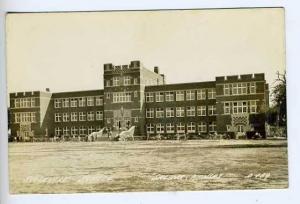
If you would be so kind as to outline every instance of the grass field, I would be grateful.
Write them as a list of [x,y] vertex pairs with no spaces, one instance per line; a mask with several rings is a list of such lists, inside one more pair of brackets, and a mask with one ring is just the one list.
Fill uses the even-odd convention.
[[232,189],[251,189],[284,188],[288,187],[287,142],[283,140],[274,141],[270,140],[193,140],[189,141],[145,141],[123,142],[90,142],[40,143],[9,143],[9,149],[10,193],[67,193],[90,192],[119,192],[142,191],[174,191],[197,190]]

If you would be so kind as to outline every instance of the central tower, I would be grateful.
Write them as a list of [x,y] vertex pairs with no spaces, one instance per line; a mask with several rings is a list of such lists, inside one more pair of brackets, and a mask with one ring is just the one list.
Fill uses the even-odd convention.
[[150,85],[160,85],[164,83],[164,76],[158,73],[158,67],[155,67],[155,73],[143,67],[140,61],[131,61],[129,65],[122,65],[104,64],[104,126],[114,130],[124,129],[132,126],[136,126],[136,130],[135,134],[141,135],[145,135],[145,125],[144,94],[145,86]]

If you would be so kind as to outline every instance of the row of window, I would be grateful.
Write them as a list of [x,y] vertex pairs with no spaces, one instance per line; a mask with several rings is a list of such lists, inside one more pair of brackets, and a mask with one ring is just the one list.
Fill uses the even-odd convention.
[[[130,92],[114,92],[113,95],[113,103],[123,103],[130,102],[132,101],[131,96],[132,98],[132,93]],[[135,95],[137,95],[136,93]]]
[[184,123],[175,123],[177,124],[171,123],[162,124],[164,123],[150,124],[148,124],[147,127],[147,133],[152,134],[156,134],[175,133],[196,133],[196,127],[198,127],[198,132],[201,133],[207,133],[207,129],[210,132],[215,132],[216,130],[216,124],[215,122],[211,122],[207,124],[206,122],[202,122],[198,123],[198,126],[195,122],[191,122],[186,124]]
[[[147,108],[146,111],[146,118],[156,118],[162,118],[167,117],[165,118],[178,117],[185,117],[185,116],[189,117],[196,116],[196,107],[194,106],[189,106],[187,107],[175,107],[159,108],[153,109],[155,108]],[[200,116],[206,116],[208,112],[209,117],[210,116],[216,115],[216,106],[214,105],[209,105],[206,109],[206,106],[197,106],[197,115]]]
[[137,85],[138,83],[138,78],[134,78],[130,76],[116,76],[111,79],[113,80],[105,80],[105,85],[106,87],[115,86],[122,86],[120,85],[126,86],[130,85],[134,84],[132,85]]
[[76,127],[78,126],[67,127],[67,126],[65,127],[55,127],[55,136],[73,136],[84,135],[91,134],[93,132],[97,132],[101,130],[101,127],[99,126],[82,126]]
[[197,100],[216,99],[216,92],[215,88],[210,88],[209,90],[208,88],[206,93],[206,90],[206,89],[192,90],[180,91],[176,91],[156,92],[150,92],[146,93],[146,102],[162,102],[167,101],[165,102],[174,101],[189,101],[196,100],[197,97]]
[[256,82],[252,82],[248,83],[245,82],[241,83],[236,83],[228,84],[224,84],[223,89],[224,87],[224,95],[240,95],[251,94],[255,94],[256,92]]
[[62,113],[55,113],[54,117],[55,122],[67,122],[72,121],[70,122],[83,121],[95,121],[103,120],[103,111],[99,111],[93,112],[95,111],[92,111],[88,112],[80,112]]
[[18,112],[20,113],[15,113],[14,115],[15,123],[21,123],[26,122],[35,123],[36,121],[36,112]]
[[94,106],[102,106],[103,104],[103,97],[101,96],[87,96],[89,97],[64,98],[59,98],[54,100],[54,107],[57,108],[77,107]]
[[251,101],[244,101],[228,102],[224,102],[224,114],[229,114],[234,113],[232,114],[243,113],[257,113],[257,101],[253,100],[249,100]]
[[18,98],[14,99],[14,107],[17,108],[29,108],[36,107],[36,98],[33,98],[29,97],[27,98]]

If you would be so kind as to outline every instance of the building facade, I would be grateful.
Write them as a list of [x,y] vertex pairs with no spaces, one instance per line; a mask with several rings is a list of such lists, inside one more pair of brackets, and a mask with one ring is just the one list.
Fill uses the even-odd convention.
[[265,80],[264,74],[252,74],[216,77],[214,81],[173,84],[166,84],[164,75],[159,73],[159,68],[154,66],[154,71],[147,70],[140,61],[132,61],[127,65],[104,64],[104,74],[103,79],[104,89],[83,91],[52,93],[48,91],[10,93],[10,121],[11,135],[22,140],[34,137],[39,138],[85,136],[104,127],[117,131],[136,126],[135,134],[143,136],[148,135],[160,135],[171,136],[177,134],[203,135],[216,132],[221,133],[226,133],[230,132],[236,134],[240,133],[255,132],[265,135],[265,112],[269,104],[269,94],[268,85]]

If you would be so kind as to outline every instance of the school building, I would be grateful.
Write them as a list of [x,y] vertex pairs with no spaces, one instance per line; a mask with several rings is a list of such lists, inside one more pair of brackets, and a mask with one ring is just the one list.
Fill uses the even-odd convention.
[[220,133],[236,133],[258,132],[265,137],[265,112],[269,105],[269,90],[263,73],[228,76],[218,76],[212,81],[172,84],[166,84],[164,75],[160,73],[158,67],[154,67],[153,72],[144,67],[140,61],[131,61],[128,65],[122,65],[104,64],[104,73],[103,77],[104,89],[51,93],[49,89],[45,91],[20,92],[10,93],[10,127],[12,136],[24,140],[33,137],[43,139],[51,138],[55,136],[59,137],[84,136],[106,127],[114,131],[136,125],[135,135],[162,135],[166,136],[178,134],[203,135],[215,132]]

